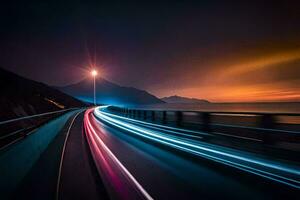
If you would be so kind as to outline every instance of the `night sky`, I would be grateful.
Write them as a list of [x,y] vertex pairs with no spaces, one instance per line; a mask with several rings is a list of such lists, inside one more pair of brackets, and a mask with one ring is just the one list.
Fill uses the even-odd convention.
[[230,101],[300,101],[300,1],[284,1],[277,3],[270,1],[250,1],[251,3],[215,1],[205,1],[191,2],[187,1],[163,3],[106,3],[110,1],[85,3],[74,0],[68,2],[56,1],[42,1],[18,3],[2,3],[0,7],[0,66],[26,77],[52,85],[64,85],[80,81],[87,76],[87,68],[96,67],[104,78],[125,86],[131,86],[146,90],[160,97],[172,95],[179,95],[206,99],[217,102]]

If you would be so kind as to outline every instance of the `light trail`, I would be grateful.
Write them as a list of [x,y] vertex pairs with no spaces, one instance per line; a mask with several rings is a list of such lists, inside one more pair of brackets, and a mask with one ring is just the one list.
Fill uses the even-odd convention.
[[[104,165],[105,168],[110,176],[111,179],[114,183],[117,190],[120,189],[121,185],[120,186],[121,181],[117,179],[117,175],[116,174],[112,169],[112,168],[109,164],[107,158],[106,160],[105,156],[108,156],[118,168],[122,173],[130,182],[139,193],[141,195],[146,199],[149,200],[153,200],[153,199],[134,177],[118,159],[107,146],[102,140],[97,133],[91,123],[90,118],[92,110],[89,110],[85,112],[84,123],[85,130],[89,144],[90,147],[93,153],[92,154],[97,166],[98,166],[98,170]],[[123,192],[121,191],[119,190],[119,192]]]
[[[130,121],[133,125],[134,124],[141,126],[146,127],[160,131],[166,132],[169,133],[176,135],[182,136],[195,139],[201,139],[204,137],[202,136],[207,136],[211,134],[209,134],[193,131],[188,131],[190,130],[185,131],[185,129],[178,129],[178,131],[173,131],[177,129],[172,127],[164,128],[160,128],[163,127],[167,127],[165,126],[160,125],[156,124],[153,124],[136,120],[134,120],[127,118],[128,119],[130,119],[126,121]],[[186,134],[182,132],[184,132],[190,133],[191,134]],[[122,119],[122,120],[126,120],[127,119]],[[180,131],[182,131],[181,132],[177,132]],[[110,113],[105,113],[108,114]],[[119,115],[118,117],[120,117]],[[123,116],[122,118],[124,118]]]
[[193,142],[189,140],[172,136],[138,126],[127,123],[123,121],[128,119],[123,117],[101,111],[102,107],[101,107],[94,110],[94,114],[100,119],[112,125],[121,129],[137,135],[180,150],[218,162],[224,164],[237,168],[241,170],[245,171],[291,186],[295,188],[300,189],[300,183],[299,179],[300,173],[299,167],[293,167],[279,163],[273,162],[266,159],[258,158],[252,155],[248,155],[237,151],[230,150],[226,148],[218,146],[202,144],[198,142]]
[[[128,121],[150,126],[155,127],[159,127],[159,128],[171,130],[176,131],[180,131],[184,132],[189,133],[200,135],[208,136],[212,134],[196,131],[190,130],[179,128],[173,127],[157,124],[150,123],[138,120],[133,119],[120,116],[105,112],[105,114],[112,117],[117,118]],[[102,110],[108,107],[109,106],[100,106],[102,107],[97,108]],[[96,112],[98,112],[96,108],[95,111]]]

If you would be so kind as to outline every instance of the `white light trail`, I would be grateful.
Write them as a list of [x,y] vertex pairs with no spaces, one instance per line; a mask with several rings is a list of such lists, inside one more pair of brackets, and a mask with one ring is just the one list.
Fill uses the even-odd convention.
[[267,178],[296,188],[300,189],[300,182],[299,180],[300,172],[298,167],[292,167],[278,163],[272,162],[265,159],[257,158],[252,155],[253,159],[248,154],[241,155],[241,152],[234,152],[233,150],[229,152],[228,148],[219,147],[210,145],[206,145],[199,143],[192,142],[188,140],[182,138],[174,137],[141,127],[124,122],[125,118],[127,120],[129,119],[101,111],[102,107],[95,109],[94,113],[97,117],[106,122],[114,126],[119,128],[130,132],[140,136],[172,147],[178,149],[221,163]]
[[[147,200],[153,200],[153,199],[149,194],[141,185],[135,178],[121,162],[112,152],[106,145],[98,135],[90,122],[89,118],[87,117],[85,117],[85,125],[88,131],[86,132],[89,134],[97,140],[101,147],[114,162],[116,164],[123,174],[125,174],[138,190]],[[92,131],[92,135],[90,134]],[[85,114],[88,115],[88,113]]]

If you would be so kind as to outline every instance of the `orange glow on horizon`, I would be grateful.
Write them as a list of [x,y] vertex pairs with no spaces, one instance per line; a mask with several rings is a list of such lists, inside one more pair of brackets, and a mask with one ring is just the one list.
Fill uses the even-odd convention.
[[214,63],[211,70],[204,73],[201,72],[201,67],[194,69],[183,76],[185,77],[189,77],[190,82],[185,83],[175,89],[158,89],[159,93],[159,96],[167,96],[176,95],[195,98],[204,99],[214,102],[263,102],[282,101],[286,102],[291,101],[300,101],[300,49],[299,49],[271,54],[265,56],[261,55],[231,64]]
[[217,87],[197,88],[193,88],[185,89],[178,91],[178,95],[182,96],[191,97],[202,99],[206,99],[213,102],[269,102],[278,101],[282,102],[295,101],[300,101],[300,94],[298,89],[296,88],[287,89],[278,85],[256,85],[254,86],[240,86],[230,87],[223,86]]

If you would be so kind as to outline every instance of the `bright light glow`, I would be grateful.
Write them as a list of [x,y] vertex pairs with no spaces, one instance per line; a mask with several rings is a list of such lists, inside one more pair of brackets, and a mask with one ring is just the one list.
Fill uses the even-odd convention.
[[96,70],[92,70],[91,72],[92,76],[97,76],[98,72]]

